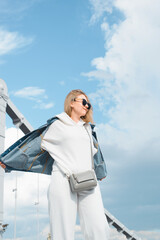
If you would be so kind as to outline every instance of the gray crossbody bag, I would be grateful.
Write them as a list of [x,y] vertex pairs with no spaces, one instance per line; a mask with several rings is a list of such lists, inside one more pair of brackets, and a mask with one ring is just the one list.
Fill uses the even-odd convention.
[[88,190],[92,189],[97,186],[97,180],[96,175],[94,169],[94,163],[93,156],[92,145],[91,138],[89,134],[87,128],[86,130],[89,136],[91,148],[92,165],[92,169],[90,170],[84,171],[84,172],[68,174],[65,173],[68,179],[70,186],[72,192],[78,192],[86,190]]
[[69,181],[72,193],[73,192],[78,192],[86,190],[88,190],[92,189],[97,186],[97,181],[96,176],[94,170],[94,169],[74,174],[71,174],[69,177]]

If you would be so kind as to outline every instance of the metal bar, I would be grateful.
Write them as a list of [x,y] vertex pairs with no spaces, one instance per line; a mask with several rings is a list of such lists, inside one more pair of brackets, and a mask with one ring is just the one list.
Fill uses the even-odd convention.
[[128,229],[117,219],[112,215],[105,209],[104,210],[105,214],[108,221],[109,225],[113,225],[111,226],[115,227],[118,232],[123,234],[127,239],[136,240],[142,240],[134,234]]
[[[0,79],[0,154],[4,151],[4,147],[5,133],[5,129],[6,111],[7,100],[8,98],[7,87],[4,81],[5,80]],[[3,202],[4,184],[4,171],[0,166],[0,240],[2,240],[3,234],[3,233],[5,230],[5,228],[3,226]]]
[[34,130],[32,126],[30,124],[21,113],[16,107],[10,99],[8,99],[6,111],[9,116],[10,116],[13,121],[13,124],[16,125],[18,124],[20,129],[21,129],[24,134],[26,134]]

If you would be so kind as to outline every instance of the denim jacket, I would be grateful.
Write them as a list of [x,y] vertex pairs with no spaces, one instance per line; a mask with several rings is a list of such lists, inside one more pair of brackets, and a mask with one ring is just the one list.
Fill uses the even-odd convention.
[[[48,174],[50,175],[52,171],[52,166],[54,162],[54,160],[47,151],[43,150],[41,147],[41,141],[48,128],[52,123],[58,119],[57,117],[52,117],[54,118],[49,119],[46,124],[31,132],[27,134],[17,141],[11,146],[3,153],[0,156],[0,161],[6,165],[5,172],[11,172],[12,170],[21,171],[41,173]],[[97,149],[98,150],[96,154],[94,156],[94,167],[98,181],[99,180],[103,178],[106,177],[107,173],[106,167],[103,156],[99,147],[95,131],[94,130],[94,125],[91,124],[93,141],[94,145]]]

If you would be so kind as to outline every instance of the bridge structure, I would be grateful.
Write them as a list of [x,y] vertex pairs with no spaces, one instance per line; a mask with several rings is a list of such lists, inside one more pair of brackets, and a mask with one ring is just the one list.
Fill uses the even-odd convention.
[[[9,115],[12,120],[14,125],[19,128],[20,128],[23,133],[26,134],[32,131],[33,131],[33,127],[30,124],[16,107],[13,103],[8,96],[8,93],[7,86],[4,80],[0,79],[0,154],[4,151],[5,131],[6,113]],[[142,240],[137,236],[125,226],[108,211],[104,208],[104,213],[108,222],[110,226],[114,227],[119,233],[124,235],[126,239],[133,240]],[[3,216],[4,188],[4,171],[0,166],[0,240],[4,239],[3,238],[3,234],[7,229],[8,224],[3,223]]]

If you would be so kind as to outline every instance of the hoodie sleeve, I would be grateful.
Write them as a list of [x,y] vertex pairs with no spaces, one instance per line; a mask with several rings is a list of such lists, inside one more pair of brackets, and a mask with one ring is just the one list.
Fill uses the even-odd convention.
[[47,151],[48,151],[53,148],[53,143],[56,143],[56,133],[55,135],[56,129],[56,122],[55,122],[51,124],[46,132],[43,137],[41,143],[41,148]]

